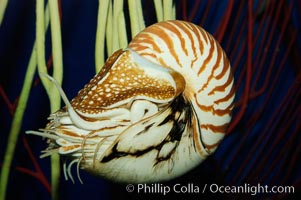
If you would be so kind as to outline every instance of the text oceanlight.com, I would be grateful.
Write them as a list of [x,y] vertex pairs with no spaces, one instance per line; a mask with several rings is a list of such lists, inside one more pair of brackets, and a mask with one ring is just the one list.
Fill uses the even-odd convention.
[[160,183],[154,184],[136,184],[138,185],[128,184],[125,189],[129,192],[134,192],[140,194],[161,194],[165,195],[169,193],[196,194],[200,193],[202,194],[206,193],[221,194],[248,194],[252,195],[261,194],[279,194],[283,193],[292,194],[295,192],[293,186],[273,186],[263,185],[259,183],[257,185],[253,185],[246,183],[242,185],[238,186],[226,186],[213,183],[211,184],[205,184],[201,186],[191,183],[185,184],[181,184],[167,185]]

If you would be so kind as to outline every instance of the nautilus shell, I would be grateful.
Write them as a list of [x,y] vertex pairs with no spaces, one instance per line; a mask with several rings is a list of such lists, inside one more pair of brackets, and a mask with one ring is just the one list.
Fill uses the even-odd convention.
[[[71,166],[77,163],[77,167],[114,181],[136,183],[154,182],[167,180],[180,176],[198,165],[215,150],[223,137],[230,122],[234,96],[233,79],[229,62],[223,50],[213,37],[200,27],[188,22],[174,20],[161,22],[148,27],[140,33],[129,43],[128,48],[116,51],[106,62],[101,70],[78,94],[70,103],[62,90],[58,87],[66,106],[60,110],[50,115],[50,121],[45,128],[38,131],[28,131],[28,133],[39,135],[48,138],[49,147],[44,151],[44,157],[55,152],[70,158],[70,162],[64,165],[66,177],[71,177]],[[49,78],[56,84],[55,80]]]

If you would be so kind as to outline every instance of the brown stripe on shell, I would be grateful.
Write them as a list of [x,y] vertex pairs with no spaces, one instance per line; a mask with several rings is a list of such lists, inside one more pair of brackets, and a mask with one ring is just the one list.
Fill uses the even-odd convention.
[[[191,43],[188,47],[189,48],[191,48],[194,57],[193,58],[191,61],[191,66],[194,66],[194,64],[198,59],[198,54],[200,50],[201,54],[203,53],[204,46],[203,46],[201,41],[200,39],[200,35],[195,33],[199,33],[196,27],[191,25],[192,24],[185,23],[181,23],[177,21],[175,23],[171,23],[174,25],[172,26],[178,26],[176,27],[182,29],[182,30],[189,39]],[[183,49],[187,52],[186,44],[186,40],[183,41],[182,33],[179,32],[178,37],[182,38],[181,39],[181,45]],[[194,46],[194,42],[193,33],[196,38],[197,36],[199,46],[196,48],[195,44]],[[188,56],[188,53],[185,54]]]
[[209,50],[209,54],[208,55],[205,59],[197,74],[198,76],[203,73],[203,72],[206,68],[207,65],[211,60],[214,53],[215,49],[210,48]]
[[231,73],[229,73],[227,81],[223,84],[221,85],[217,85],[219,86],[214,87],[214,89],[207,94],[209,95],[214,95],[215,92],[224,92],[225,90],[233,81],[231,77],[232,77]]
[[[168,32],[169,35],[171,35],[170,31],[171,32],[177,35],[179,40],[180,40],[181,47],[187,57],[188,53],[188,51],[186,47],[186,41],[183,37],[182,34],[184,34],[180,32],[174,24],[170,23],[166,23],[166,26],[163,28],[167,30],[164,31]],[[177,55],[174,56],[178,57]],[[187,32],[184,33],[187,34]]]
[[[207,88],[213,78],[215,78],[214,74],[215,70],[217,70],[219,67],[219,63],[221,59],[220,60],[221,56],[219,52],[217,54],[216,62],[212,67],[212,69],[209,75],[208,76],[207,82],[196,92],[200,93],[205,89]],[[210,53],[206,59],[201,67],[199,72],[198,73],[199,76],[207,66],[208,62],[210,62],[213,53],[216,49],[214,48],[213,50],[211,47],[210,52]],[[213,46],[215,46],[214,43]],[[210,57],[210,60],[209,59]]]
[[220,133],[224,134],[226,130],[228,127],[229,123],[226,123],[222,125],[205,124],[201,124],[201,128],[204,129],[211,130],[215,133]]
[[[134,38],[132,41],[132,46],[131,43],[129,47],[136,51],[140,51],[151,48],[148,46],[151,46],[153,50],[159,53],[161,53],[161,50],[157,43],[154,43],[153,40],[152,36],[148,33],[140,33],[142,34],[138,37],[140,38]],[[140,44],[138,45],[133,45],[135,44]]]
[[220,103],[229,101],[234,95],[235,93],[235,88],[233,87],[231,87],[231,89],[229,93],[225,96],[224,97],[214,101],[217,105],[218,104]]
[[211,144],[204,143],[205,148],[209,150],[210,151],[216,149],[219,144],[220,144],[221,140],[219,140],[215,143]]
[[[231,111],[232,106],[231,105],[233,104],[230,104],[227,108],[223,109],[216,109],[215,110],[214,105],[210,105],[208,106],[200,104],[197,100],[196,103],[199,109],[200,109],[204,112],[210,112],[214,114],[215,115],[219,116],[223,116],[229,114],[230,109]],[[198,94],[194,94],[194,98],[196,99],[197,98],[196,95]]]
[[[147,31],[151,34],[157,35],[158,37],[162,39],[167,46],[169,50],[169,52],[174,58],[179,66],[181,66],[181,64],[178,57],[176,50],[174,46],[172,38],[171,38],[169,33],[166,31],[169,31],[165,28],[160,26],[151,26],[145,30]],[[153,39],[153,43],[155,42]],[[130,44],[129,47],[131,48]],[[169,67],[171,66],[166,65]],[[155,52],[155,49],[154,50]]]

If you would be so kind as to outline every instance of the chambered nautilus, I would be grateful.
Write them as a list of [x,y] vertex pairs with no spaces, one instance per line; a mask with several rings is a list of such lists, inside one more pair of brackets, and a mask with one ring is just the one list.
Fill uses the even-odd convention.
[[101,70],[78,94],[70,103],[65,94],[53,78],[48,77],[58,88],[66,106],[49,116],[49,122],[45,128],[38,131],[27,131],[27,133],[42,136],[48,139],[49,145],[42,156],[46,156],[55,153],[69,157],[70,163],[64,165],[65,176],[72,179],[71,168],[73,164],[77,164],[77,171],[81,168],[92,173],[117,182],[139,183],[164,181],[180,176],[195,167],[216,149],[224,135],[230,121],[235,93],[232,75],[229,62],[223,50],[213,37],[200,27],[188,22],[175,20],[157,23],[148,27],[137,35],[129,44],[127,48],[117,51],[110,56]]

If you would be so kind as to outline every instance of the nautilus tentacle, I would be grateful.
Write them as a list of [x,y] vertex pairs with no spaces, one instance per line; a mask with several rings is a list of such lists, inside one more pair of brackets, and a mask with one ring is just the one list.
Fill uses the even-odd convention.
[[29,131],[27,132],[48,138],[49,148],[44,151],[44,156],[56,153],[68,156],[71,160],[69,166],[64,165],[65,175],[73,179],[70,171],[73,164],[92,173],[114,181],[135,183],[142,182],[151,182],[167,180],[177,177],[195,167],[216,149],[224,134],[230,121],[234,98],[233,79],[228,59],[222,49],[212,36],[198,26],[187,22],[174,20],[157,23],[145,29],[134,38],[126,49],[116,51],[107,61],[101,70],[78,94],[70,103],[63,91],[50,76],[50,78],[57,86],[65,103],[66,107],[50,115],[46,128],[39,131]]

